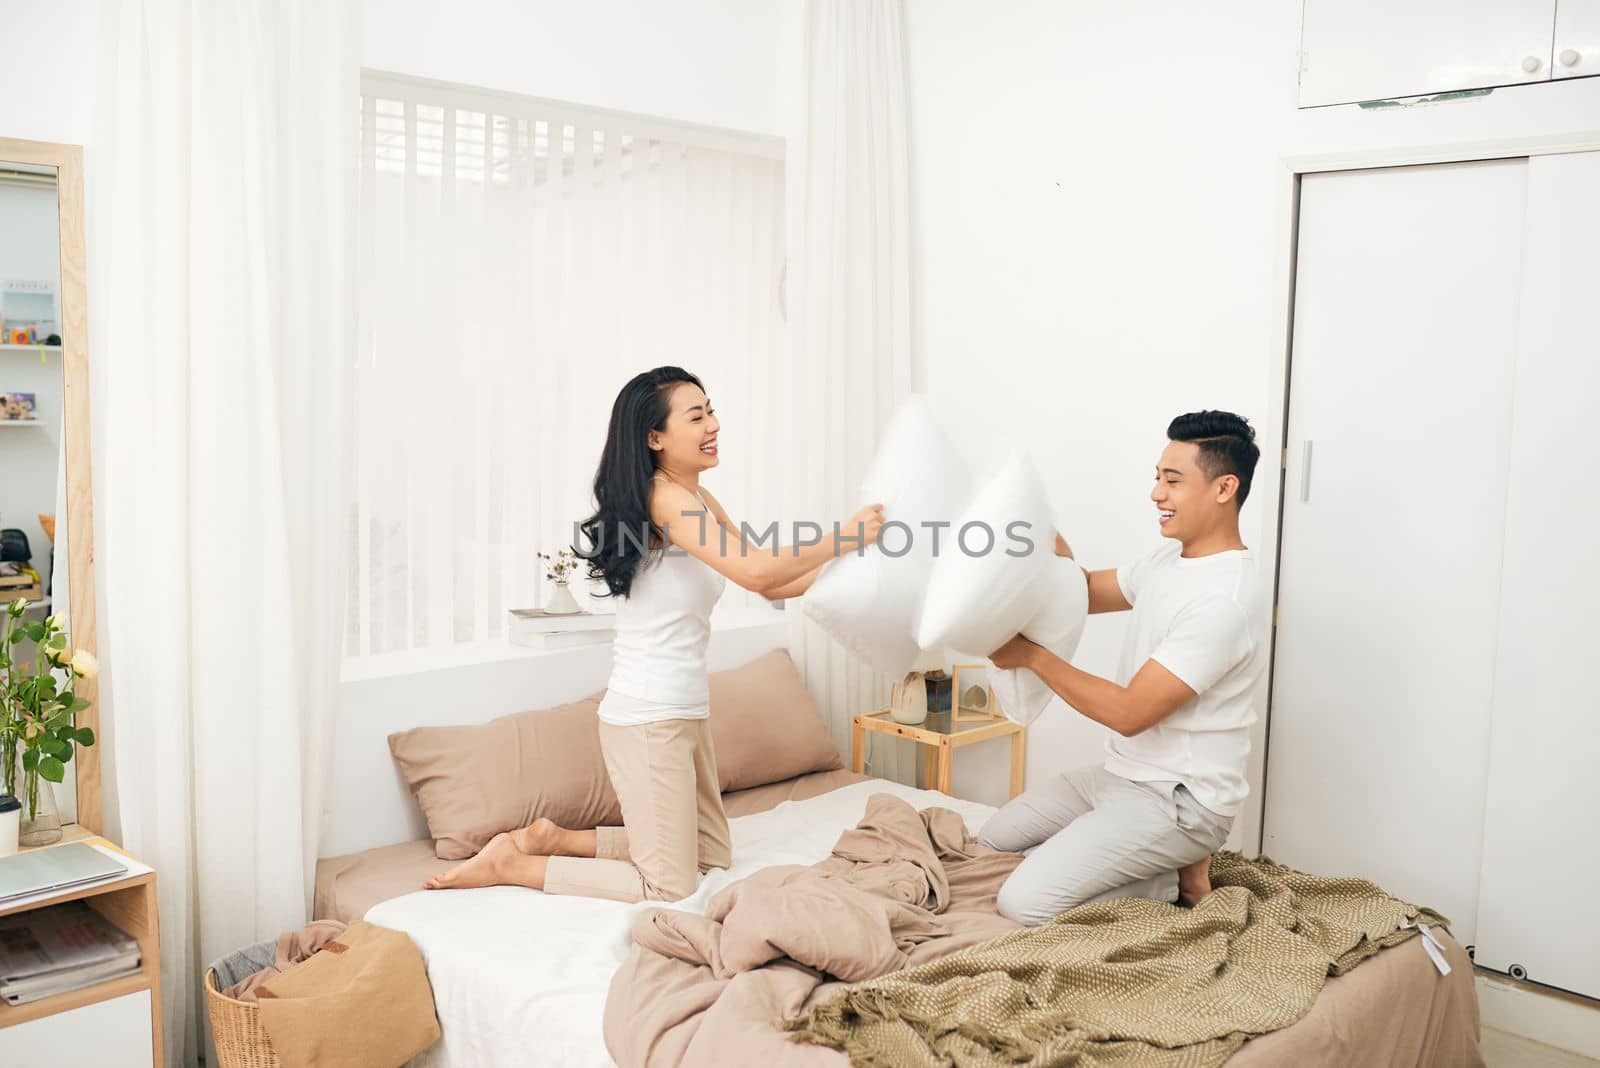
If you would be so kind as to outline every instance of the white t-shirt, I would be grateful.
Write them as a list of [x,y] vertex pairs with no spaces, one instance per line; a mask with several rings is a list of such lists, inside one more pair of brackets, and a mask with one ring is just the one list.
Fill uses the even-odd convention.
[[1133,611],[1119,666],[1118,682],[1126,686],[1147,660],[1154,659],[1194,690],[1196,695],[1159,723],[1129,738],[1114,734],[1107,742],[1106,770],[1132,781],[1177,781],[1183,783],[1202,805],[1221,816],[1235,816],[1248,792],[1245,774],[1250,745],[1249,729],[1255,721],[1254,692],[1266,663],[1266,640],[1259,618],[1256,562],[1249,550],[1232,550],[1195,558],[1183,558],[1181,544],[1169,539],[1130,567],[1117,569],[1117,580]]

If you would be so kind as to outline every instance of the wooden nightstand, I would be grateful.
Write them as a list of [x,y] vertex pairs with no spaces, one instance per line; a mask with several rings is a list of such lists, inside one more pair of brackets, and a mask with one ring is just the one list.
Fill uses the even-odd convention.
[[1023,790],[1025,777],[1026,729],[1004,717],[963,713],[955,720],[949,711],[932,713],[919,725],[906,725],[894,721],[886,708],[858,714],[854,718],[852,738],[852,770],[860,774],[864,767],[866,733],[870,731],[910,739],[923,746],[923,782],[948,795],[951,791],[952,757],[956,748],[1004,736],[1011,737],[1010,797],[1014,798]]
[[114,844],[75,825],[69,825],[57,846],[76,841],[102,846],[138,864],[137,873],[103,884],[66,890],[45,899],[7,908],[0,905],[0,917],[80,900],[140,942],[141,964],[138,973],[15,1007],[0,1001],[0,1065],[63,1063],[62,1051],[71,1050],[70,1062],[110,1065],[162,1064],[159,939],[155,874]]

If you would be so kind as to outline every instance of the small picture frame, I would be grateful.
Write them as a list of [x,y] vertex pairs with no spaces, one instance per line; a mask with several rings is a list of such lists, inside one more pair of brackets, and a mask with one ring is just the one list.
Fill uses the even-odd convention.
[[990,664],[984,662],[960,663],[952,665],[952,702],[954,706],[953,721],[993,718],[995,714],[993,693],[989,683]]
[[13,393],[0,393],[0,420],[19,422],[30,422],[36,420],[36,395],[31,392],[17,392]]

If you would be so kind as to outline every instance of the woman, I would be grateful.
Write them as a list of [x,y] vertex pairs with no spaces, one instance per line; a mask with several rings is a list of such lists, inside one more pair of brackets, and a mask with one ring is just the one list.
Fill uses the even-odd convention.
[[712,748],[706,655],[711,609],[729,580],[773,600],[799,596],[810,586],[821,566],[841,553],[876,542],[883,520],[881,505],[867,505],[819,543],[791,549],[747,542],[714,495],[700,485],[700,474],[717,466],[719,422],[698,378],[679,367],[660,367],[632,378],[617,396],[593,489],[598,511],[580,526],[591,547],[589,577],[603,580],[618,603],[613,666],[606,694],[599,707],[600,736],[607,772],[621,805],[624,827],[571,831],[544,819],[492,839],[476,857],[425,883],[431,889],[513,884],[556,893],[601,897],[627,902],[682,899],[694,892],[700,872],[731,864],[731,847]]

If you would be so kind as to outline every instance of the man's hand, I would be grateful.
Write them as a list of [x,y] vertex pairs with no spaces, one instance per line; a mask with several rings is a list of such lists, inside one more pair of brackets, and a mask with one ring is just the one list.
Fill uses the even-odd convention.
[[997,669],[1024,668],[1032,668],[1036,656],[1043,648],[1018,633],[988,656]]

